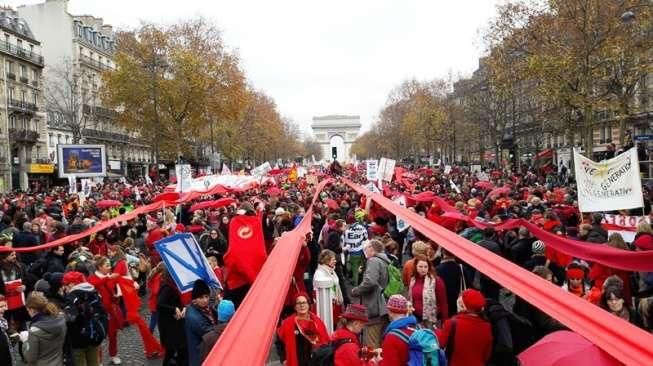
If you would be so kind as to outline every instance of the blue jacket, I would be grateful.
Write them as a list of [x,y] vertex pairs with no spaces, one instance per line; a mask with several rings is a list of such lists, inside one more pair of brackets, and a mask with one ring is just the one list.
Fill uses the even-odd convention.
[[[200,345],[202,342],[202,336],[216,327],[210,322],[212,321],[192,304],[187,307],[185,315],[185,327],[188,345],[189,363],[190,366],[201,366],[200,353]],[[214,309],[211,309],[215,317],[217,322],[217,313],[215,313]]]

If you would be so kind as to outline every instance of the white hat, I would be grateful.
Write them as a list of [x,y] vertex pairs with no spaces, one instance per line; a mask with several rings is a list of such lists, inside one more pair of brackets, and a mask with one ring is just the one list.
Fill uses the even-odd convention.
[[275,215],[282,215],[286,212],[285,211],[282,207],[278,207],[275,211]]

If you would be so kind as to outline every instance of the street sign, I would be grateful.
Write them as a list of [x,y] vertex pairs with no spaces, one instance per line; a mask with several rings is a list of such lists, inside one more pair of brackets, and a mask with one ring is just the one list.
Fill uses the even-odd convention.
[[634,139],[634,140],[639,142],[644,141],[653,141],[653,134],[648,134],[644,135],[636,135]]

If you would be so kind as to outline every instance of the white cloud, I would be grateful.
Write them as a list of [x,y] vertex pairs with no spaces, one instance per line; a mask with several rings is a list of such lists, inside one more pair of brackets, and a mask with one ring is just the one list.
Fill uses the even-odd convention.
[[[297,121],[304,132],[309,131],[312,116],[327,114],[360,114],[364,128],[369,128],[392,88],[408,78],[428,79],[436,77],[446,77],[449,72],[467,74],[474,70],[481,52],[478,32],[495,13],[495,5],[501,0],[416,0],[394,1],[386,0],[328,1],[250,0],[228,1],[187,0],[182,2],[169,0],[71,0],[68,6],[72,14],[93,14],[120,28],[136,27],[140,21],[165,23],[200,15],[214,21],[223,31],[224,38],[228,46],[237,49],[248,77],[254,85],[274,98],[281,113]],[[4,1],[11,6],[43,2],[34,0]]]

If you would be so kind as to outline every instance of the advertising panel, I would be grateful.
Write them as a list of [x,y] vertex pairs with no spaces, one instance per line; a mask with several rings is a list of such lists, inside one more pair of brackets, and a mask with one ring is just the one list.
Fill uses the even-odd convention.
[[95,177],[106,176],[107,163],[104,145],[60,145],[57,146],[58,152],[58,167],[59,177],[62,178],[73,175],[79,178],[86,177]]

